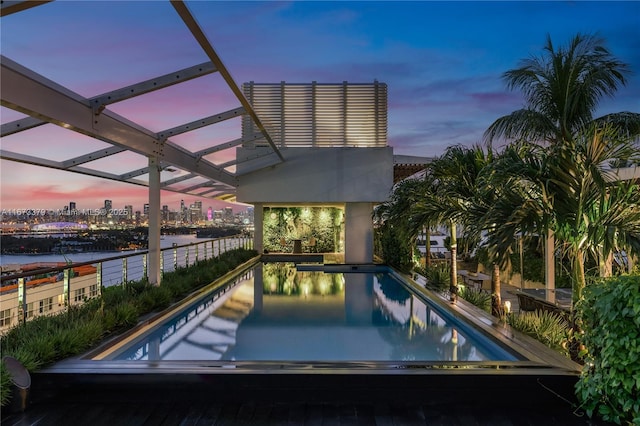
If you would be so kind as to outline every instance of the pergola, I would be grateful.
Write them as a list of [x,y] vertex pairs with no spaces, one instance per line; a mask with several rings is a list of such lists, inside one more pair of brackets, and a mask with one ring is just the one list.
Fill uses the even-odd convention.
[[[164,72],[153,73],[146,69],[144,74],[120,55],[120,49],[96,48],[81,56],[80,50],[88,43],[80,35],[70,63],[56,64],[55,51],[45,51],[48,68],[37,71],[20,62],[23,50],[11,51],[13,57],[1,56],[1,105],[6,112],[1,129],[2,144],[0,159],[140,186],[149,187],[149,281],[159,283],[160,211],[160,192],[169,191],[199,197],[233,202],[243,177],[285,162],[282,149],[293,143],[290,139],[285,142],[284,113],[288,114],[287,122],[296,136],[300,136],[301,124],[310,128],[307,136],[313,147],[327,145],[324,141],[342,137],[342,146],[386,146],[386,84],[349,85],[345,82],[335,85],[282,86],[283,96],[309,96],[307,101],[292,101],[294,106],[310,102],[311,108],[306,112],[281,105],[281,109],[256,111],[253,98],[270,87],[252,84],[242,87],[236,83],[202,27],[183,1],[153,2],[137,6],[147,14],[158,8],[165,15],[175,14],[175,24],[166,30],[175,46],[164,48],[168,41],[155,33],[149,36],[159,47],[163,57],[150,59]],[[3,1],[1,7],[1,18],[24,20],[23,26],[34,28],[30,37],[45,46],[51,28],[39,27],[31,20],[34,7],[38,12],[57,7],[62,8],[59,25],[73,27],[79,19],[74,14],[79,8],[87,14],[87,3],[36,1]],[[325,116],[324,121],[342,129],[335,134],[317,133],[329,129],[318,120],[318,111],[330,111],[316,96],[316,88],[327,100],[342,98],[344,112]],[[420,169],[429,160],[421,157],[397,156],[396,174]],[[139,26],[121,29],[118,23],[108,23],[98,29],[105,39],[116,38],[119,30],[128,40]],[[21,143],[21,137],[35,132],[47,139],[54,133],[59,136],[34,146]],[[174,114],[170,123],[154,113],[160,109],[158,98],[169,104],[176,102],[181,108],[166,105]],[[77,83],[71,75],[81,71],[90,83]],[[243,147],[261,148],[242,157],[236,154]],[[368,133],[355,134],[370,117]],[[94,87],[116,86],[96,94]],[[67,140],[75,142],[71,150],[63,148]],[[121,7],[120,3],[110,3],[101,7]],[[166,67],[172,63],[182,64],[176,69]],[[178,101],[187,92],[188,102]],[[100,17],[90,14],[91,23]],[[138,110],[150,111],[138,117]],[[361,139],[353,145],[353,135]],[[7,121],[6,116],[21,117]],[[198,111],[192,105],[203,105]]]
[[[27,116],[1,125],[1,138],[29,131],[41,126],[52,125],[89,137],[98,142],[78,146],[78,155],[60,159],[53,159],[57,154],[55,146],[43,147],[35,155],[3,147],[0,151],[2,159],[148,187],[149,191],[149,260],[150,282],[159,282],[160,190],[167,190],[211,199],[234,200],[239,175],[234,172],[239,160],[232,158],[216,163],[215,155],[226,150],[231,151],[245,142],[260,143],[270,149],[259,158],[243,158],[244,162],[259,161],[259,168],[269,167],[284,160],[277,145],[227,69],[201,27],[183,1],[171,1],[177,20],[182,22],[208,60],[88,97],[80,95],[65,85],[52,80],[3,55],[1,59],[1,105]],[[192,81],[216,73],[236,100],[236,105],[221,109],[216,102],[208,102],[208,108],[214,112],[168,128],[152,129],[110,109],[116,104],[176,86],[183,86]],[[205,146],[198,149],[190,148],[193,144],[175,142],[176,137],[184,140],[185,135],[240,117],[248,117],[259,131],[248,141],[240,137],[219,142],[209,138]],[[103,160],[126,156],[132,154],[147,158],[144,166],[119,172],[105,171]],[[4,1],[1,6],[2,18],[18,13],[28,13],[29,9],[49,3],[45,1]],[[250,164],[244,166],[245,173],[253,170]],[[86,146],[100,146],[90,150]],[[113,65],[127,67],[126,63]]]

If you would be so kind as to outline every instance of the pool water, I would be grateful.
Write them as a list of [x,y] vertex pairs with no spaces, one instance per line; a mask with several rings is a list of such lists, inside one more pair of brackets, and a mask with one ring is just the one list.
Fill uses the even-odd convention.
[[510,352],[434,304],[422,300],[388,273],[301,271],[292,263],[260,263],[229,285],[225,290],[206,295],[129,345],[114,352],[106,359],[119,360],[283,361],[332,362],[422,361],[427,362],[450,361],[513,361],[519,359]]

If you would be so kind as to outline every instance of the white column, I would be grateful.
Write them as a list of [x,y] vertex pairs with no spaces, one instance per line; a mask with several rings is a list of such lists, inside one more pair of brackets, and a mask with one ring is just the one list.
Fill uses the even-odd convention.
[[264,211],[263,213],[264,208],[262,203],[254,203],[254,234],[253,245],[255,250],[260,254],[264,251],[263,219]]
[[149,156],[149,209],[148,232],[148,279],[150,284],[155,285],[159,285],[161,280],[160,265],[160,195],[160,166],[157,156]]
[[370,203],[346,203],[345,210],[345,263],[373,263],[373,222],[372,217],[373,205]]
[[555,303],[555,238],[552,230],[548,230],[546,239],[545,240],[545,286],[547,298],[549,302]]

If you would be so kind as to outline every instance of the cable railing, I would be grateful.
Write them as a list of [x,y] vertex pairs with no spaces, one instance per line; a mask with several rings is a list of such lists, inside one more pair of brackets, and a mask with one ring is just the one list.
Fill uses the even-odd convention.
[[[0,334],[19,324],[40,316],[57,314],[71,306],[81,304],[88,300],[99,296],[103,288],[141,280],[148,276],[148,249],[131,253],[84,262],[48,264],[31,264],[32,269],[1,277],[0,294]],[[253,248],[253,238],[244,234],[240,234],[181,245],[175,244],[171,247],[161,249],[160,264],[160,273],[164,274],[180,268],[189,267],[199,261],[214,258],[227,251],[239,248],[249,249]]]

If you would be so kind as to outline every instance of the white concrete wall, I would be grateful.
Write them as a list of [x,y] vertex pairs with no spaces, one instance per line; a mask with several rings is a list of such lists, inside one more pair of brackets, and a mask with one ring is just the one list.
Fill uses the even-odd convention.
[[345,209],[345,263],[349,264],[358,263],[373,263],[373,223],[372,218],[373,204],[369,203],[347,203]]
[[[248,170],[253,169],[260,161],[240,163],[237,168],[238,176],[237,201],[245,203],[292,203],[296,204],[309,203],[332,203],[365,202],[376,203],[384,201],[388,198],[393,184],[393,151],[391,147],[377,148],[346,148],[285,148],[281,151],[286,161],[267,168],[244,174]],[[265,148],[246,148],[242,147],[237,149],[237,159],[250,158],[261,154]]]

